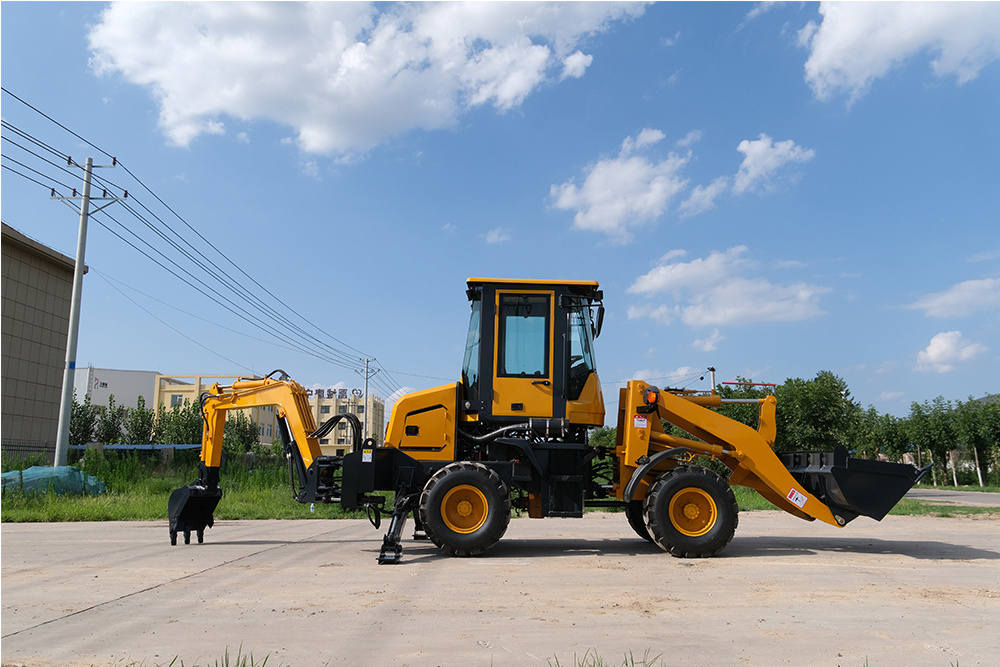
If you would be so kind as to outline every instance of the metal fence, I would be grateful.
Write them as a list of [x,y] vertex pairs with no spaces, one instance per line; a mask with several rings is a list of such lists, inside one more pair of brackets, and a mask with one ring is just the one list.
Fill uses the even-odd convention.
[[30,457],[41,456],[51,463],[54,459],[55,449],[55,442],[22,440],[4,438],[0,442],[0,450],[5,458],[16,459],[22,460]]

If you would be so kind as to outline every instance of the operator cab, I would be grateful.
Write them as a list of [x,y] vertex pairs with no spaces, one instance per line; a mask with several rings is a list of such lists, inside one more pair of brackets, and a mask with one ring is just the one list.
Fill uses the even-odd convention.
[[530,418],[566,419],[570,424],[596,426],[604,423],[604,406],[594,358],[593,341],[599,334],[603,316],[602,292],[595,281],[512,281],[469,278],[467,294],[472,307],[462,374],[460,411],[466,421],[510,423],[523,422]]

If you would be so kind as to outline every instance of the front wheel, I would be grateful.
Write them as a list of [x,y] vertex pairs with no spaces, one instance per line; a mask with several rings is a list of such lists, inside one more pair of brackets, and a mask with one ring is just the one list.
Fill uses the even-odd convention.
[[709,557],[721,551],[731,540],[738,524],[738,506],[732,489],[724,479],[709,469],[698,466],[677,466],[660,475],[645,497],[644,506],[647,526],[654,542],[676,557]]
[[419,506],[419,516],[427,537],[444,552],[450,555],[465,556],[477,555],[492,547],[504,534],[509,524],[511,504],[509,490],[497,473],[483,465],[473,462],[455,462],[440,469],[428,480],[421,494]]

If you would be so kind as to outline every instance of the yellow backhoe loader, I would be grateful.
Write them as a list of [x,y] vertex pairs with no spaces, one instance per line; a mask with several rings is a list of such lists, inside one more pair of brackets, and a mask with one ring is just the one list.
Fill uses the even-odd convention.
[[[910,465],[854,459],[841,446],[829,452],[774,453],[776,398],[750,399],[760,410],[756,429],[714,411],[727,400],[715,393],[659,388],[643,381],[631,381],[618,393],[617,440],[613,448],[590,446],[587,431],[605,423],[605,408],[592,345],[602,329],[603,293],[593,281],[498,280],[470,278],[467,293],[472,309],[461,381],[403,396],[393,406],[383,444],[363,439],[357,416],[338,414],[317,429],[303,387],[278,370],[264,378],[241,379],[230,386],[213,386],[201,399],[204,427],[199,480],[175,491],[168,502],[171,544],[182,532],[187,543],[193,530],[200,542],[223,492],[218,484],[226,411],[260,405],[276,405],[294,499],[302,503],[339,503],[345,508],[365,508],[377,530],[383,512],[392,516],[378,559],[379,563],[399,563],[404,522],[411,513],[416,521],[415,538],[428,538],[446,555],[479,555],[500,540],[508,527],[512,506],[534,517],[581,517],[587,505],[621,507],[635,533],[677,557],[709,557],[729,544],[738,524],[738,509],[731,485],[751,487],[776,506],[796,516],[841,527],[861,514],[880,520],[926,471]],[[318,441],[343,421],[352,426],[354,450],[343,456],[323,456]],[[703,458],[718,460],[730,470],[728,479],[695,462]],[[394,491],[392,510],[383,507],[386,498],[375,491]]]

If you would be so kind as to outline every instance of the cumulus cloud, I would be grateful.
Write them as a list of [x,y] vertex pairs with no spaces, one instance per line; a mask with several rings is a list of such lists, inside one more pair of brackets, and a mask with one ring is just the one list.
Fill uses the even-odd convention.
[[810,49],[810,55],[805,65],[805,78],[818,99],[825,100],[844,92],[852,103],[863,96],[874,82],[913,57],[925,52],[931,55],[931,70],[937,78],[954,76],[959,85],[975,79],[986,65],[1000,58],[1000,4],[991,2],[824,2],[819,6],[822,20],[818,25],[811,21],[799,34],[799,43]]
[[725,176],[714,179],[708,186],[695,186],[679,207],[682,216],[688,217],[716,208],[716,200],[730,190],[730,179]]
[[623,140],[618,156],[602,160],[588,168],[583,184],[578,186],[573,180],[550,187],[551,204],[556,208],[575,211],[574,228],[603,232],[616,242],[623,243],[632,240],[631,230],[659,218],[666,210],[670,200],[683,190],[688,182],[680,174],[690,157],[671,153],[661,160],[636,153],[661,141],[665,136],[660,130],[646,128],[636,135]]
[[266,119],[293,128],[298,146],[307,153],[346,155],[362,153],[392,137],[417,128],[434,129],[450,126],[470,108],[488,104],[502,112],[519,106],[526,97],[545,83],[569,76],[582,76],[592,60],[576,48],[584,38],[644,12],[643,4],[565,3],[148,3],[121,2],[108,5],[89,34],[92,67],[97,74],[119,74],[128,82],[148,88],[159,105],[159,124],[170,141],[184,147],[202,134],[222,134],[231,120]]
[[981,310],[1000,308],[1000,279],[965,280],[944,291],[927,295],[910,305],[909,308],[923,310],[926,316],[938,318],[957,317],[964,317]]
[[[682,173],[693,157],[690,147],[684,155],[672,152],[662,159],[651,156],[651,149],[665,139],[665,134],[656,128],[646,128],[634,136],[626,137],[622,142],[617,157],[600,160],[586,169],[582,186],[571,180],[550,187],[550,198],[554,208],[575,211],[574,228],[606,233],[616,244],[632,241],[634,229],[656,220],[667,212],[671,200],[688,190],[689,181]],[[736,150],[744,156],[736,175],[720,175],[708,184],[694,186],[676,209],[682,217],[689,217],[715,208],[719,199],[726,194],[767,193],[773,190],[787,172],[788,165],[806,163],[815,156],[815,151],[798,145],[792,140],[776,141],[762,132],[756,140],[742,140]],[[676,147],[688,147],[698,142],[702,136],[700,130],[693,130],[675,143]]]
[[937,333],[931,340],[929,346],[918,353],[916,371],[933,371],[939,373],[947,373],[953,371],[956,364],[969,361],[988,349],[983,345],[966,340],[959,331]]
[[813,150],[800,147],[792,140],[780,141],[776,143],[768,135],[761,133],[757,140],[742,140],[736,149],[744,155],[744,159],[733,181],[733,192],[737,194],[769,189],[777,173],[788,164],[809,162],[816,154]]
[[564,69],[563,70],[562,78],[578,78],[582,77],[586,70],[593,62],[593,56],[584,54],[580,51],[577,51],[572,54],[563,60]]
[[746,258],[747,246],[737,246],[722,252],[714,251],[707,257],[684,262],[674,260],[685,255],[675,251],[664,256],[655,268],[635,280],[626,292],[651,297],[668,297],[671,302],[636,305],[628,311],[631,318],[648,317],[662,323],[671,323],[675,317],[692,327],[738,325],[760,322],[787,322],[813,318],[825,313],[819,306],[819,298],[831,289],[802,282],[785,285],[775,284],[763,277],[746,275],[756,269],[755,264]]
[[709,336],[703,339],[696,339],[693,343],[693,347],[701,351],[706,352],[715,351],[721,341],[725,339],[725,336],[721,335],[718,329],[714,329]]
[[510,231],[505,228],[499,227],[489,231],[486,235],[486,242],[492,244],[497,244],[505,242],[511,239]]

